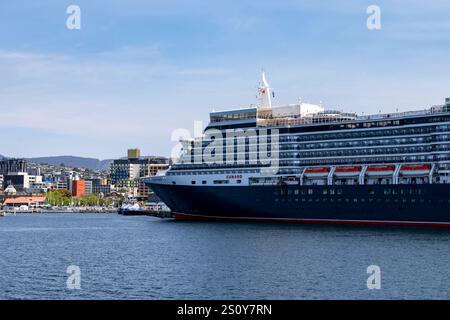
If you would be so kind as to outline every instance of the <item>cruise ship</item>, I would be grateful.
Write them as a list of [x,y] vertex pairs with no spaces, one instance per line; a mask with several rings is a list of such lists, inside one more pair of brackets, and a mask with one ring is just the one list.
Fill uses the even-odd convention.
[[272,106],[273,93],[263,74],[258,89],[257,104],[245,108],[210,112],[210,121],[201,136],[184,140],[181,157],[167,171],[143,179],[174,213],[176,219],[205,220],[283,221],[287,222],[384,225],[435,226],[450,227],[450,98],[446,98],[444,104],[431,106],[422,110],[384,114],[362,115],[327,109],[320,105],[301,102],[283,106]]

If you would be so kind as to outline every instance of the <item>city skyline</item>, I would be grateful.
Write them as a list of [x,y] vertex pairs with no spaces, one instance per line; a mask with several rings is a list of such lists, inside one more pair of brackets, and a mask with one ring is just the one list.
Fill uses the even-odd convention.
[[[423,1],[375,2],[381,9],[382,30],[368,30],[366,26],[368,1],[350,2],[346,4],[305,2],[247,1],[232,4],[225,1],[171,1],[163,3],[136,0],[127,2],[113,1],[52,1],[36,3],[25,1],[5,1],[0,4],[0,109],[2,116],[0,154],[12,157],[31,157],[69,155],[108,159],[121,157],[128,147],[139,146],[144,154],[169,156],[175,143],[169,139],[173,130],[183,127],[193,132],[193,122],[201,119],[206,126],[208,111],[247,106],[255,101],[256,88],[261,68],[266,71],[269,83],[276,92],[275,105],[297,102],[298,98],[313,103],[323,102],[325,106],[366,114],[427,107],[441,103],[450,93],[448,89],[450,65],[446,54],[450,45],[450,24],[446,18],[450,4],[440,0],[425,5]],[[71,3],[81,7],[81,30],[67,30],[66,25],[66,9]]]

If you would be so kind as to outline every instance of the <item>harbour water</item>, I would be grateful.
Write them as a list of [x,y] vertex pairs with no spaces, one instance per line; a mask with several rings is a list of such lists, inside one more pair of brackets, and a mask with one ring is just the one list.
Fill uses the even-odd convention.
[[[407,299],[450,299],[450,230],[321,226],[251,223],[179,222],[150,217],[122,216],[114,214],[84,214],[63,213],[59,214],[22,214],[0,218],[0,299]],[[368,290],[367,285],[367,268],[371,264],[381,268],[381,289]],[[67,289],[67,276],[67,267],[71,265],[79,266],[81,274],[81,289]]]

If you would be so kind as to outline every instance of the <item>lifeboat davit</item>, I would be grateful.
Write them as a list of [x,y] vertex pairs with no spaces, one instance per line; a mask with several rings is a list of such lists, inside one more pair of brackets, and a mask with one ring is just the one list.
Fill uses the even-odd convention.
[[385,165],[381,166],[371,166],[367,168],[366,174],[369,176],[386,176],[393,175],[395,168],[395,166],[391,165]]
[[357,166],[350,166],[348,167],[337,167],[334,172],[335,176],[340,177],[358,176],[360,174],[361,168]]
[[408,176],[412,176],[427,175],[430,173],[431,167],[428,163],[423,165],[402,165],[400,172],[403,175]]
[[330,169],[327,167],[315,167],[313,168],[307,168],[304,173],[308,178],[324,178],[328,176],[329,172]]

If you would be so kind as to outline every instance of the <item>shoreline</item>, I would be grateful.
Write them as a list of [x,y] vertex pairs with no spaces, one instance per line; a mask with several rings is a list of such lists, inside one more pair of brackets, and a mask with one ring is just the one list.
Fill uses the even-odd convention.
[[118,208],[107,208],[109,209],[103,208],[58,208],[56,209],[41,209],[19,210],[0,210],[0,215],[11,215],[29,213],[29,214],[50,213],[114,213],[118,214]]

